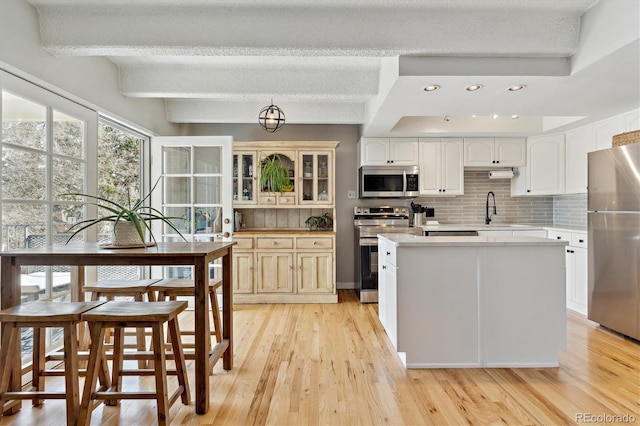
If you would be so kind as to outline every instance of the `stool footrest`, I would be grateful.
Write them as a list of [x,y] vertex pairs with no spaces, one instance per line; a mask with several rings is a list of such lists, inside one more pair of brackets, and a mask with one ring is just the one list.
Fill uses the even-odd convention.
[[[151,376],[155,375],[155,369],[125,369],[120,371],[120,376]],[[166,372],[167,375],[176,375],[178,374],[176,370],[171,370],[167,369]]]
[[64,392],[33,391],[26,391],[22,392],[18,391],[19,392],[5,392],[2,396],[2,400],[9,400],[40,399],[66,399],[66,393]]

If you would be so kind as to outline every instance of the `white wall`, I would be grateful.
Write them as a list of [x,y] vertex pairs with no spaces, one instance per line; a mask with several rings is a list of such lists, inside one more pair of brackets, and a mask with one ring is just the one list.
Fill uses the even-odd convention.
[[0,68],[33,82],[95,110],[105,113],[139,130],[160,135],[175,135],[180,133],[181,126],[167,122],[163,101],[152,99],[131,99],[120,95],[118,74],[116,65],[107,59],[96,57],[55,57],[44,50],[40,43],[38,14],[34,7],[23,0],[0,0]]
[[349,288],[353,286],[354,278],[354,242],[353,207],[359,204],[362,200],[354,199],[347,199],[347,191],[356,189],[357,178],[356,161],[356,149],[359,138],[359,125],[287,125],[277,133],[269,133],[263,130],[257,123],[257,110],[256,113],[256,124],[191,124],[186,127],[186,133],[193,136],[206,135],[232,135],[235,141],[311,141],[328,140],[341,142],[336,151],[336,224],[337,260],[336,271],[338,288]]

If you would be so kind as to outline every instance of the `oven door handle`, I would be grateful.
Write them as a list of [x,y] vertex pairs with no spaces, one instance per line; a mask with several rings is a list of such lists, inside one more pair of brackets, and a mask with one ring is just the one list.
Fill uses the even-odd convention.
[[359,246],[377,246],[378,244],[378,239],[376,238],[360,238],[359,241]]

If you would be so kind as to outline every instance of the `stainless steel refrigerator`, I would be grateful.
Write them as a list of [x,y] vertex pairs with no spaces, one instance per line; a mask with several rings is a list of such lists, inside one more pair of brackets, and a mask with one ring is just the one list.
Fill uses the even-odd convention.
[[623,146],[594,152],[588,154],[588,275],[589,279],[588,298],[588,318],[606,327],[640,341],[640,143]]

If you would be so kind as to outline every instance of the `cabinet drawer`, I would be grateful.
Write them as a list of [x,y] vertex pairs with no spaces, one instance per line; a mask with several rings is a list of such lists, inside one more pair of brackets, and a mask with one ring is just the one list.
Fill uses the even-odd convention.
[[565,231],[548,230],[548,238],[550,239],[563,240],[568,242],[571,243],[571,232]]
[[278,204],[281,205],[294,205],[295,203],[295,197],[293,196],[280,196],[279,199]]
[[233,240],[237,244],[233,246],[234,250],[237,249],[253,249],[253,238],[234,237]]
[[259,199],[259,204],[268,205],[275,205],[276,203],[276,196],[260,196]]
[[297,249],[331,249],[333,246],[332,242],[332,238],[326,237],[302,237],[297,239]]
[[293,249],[293,238],[257,238],[257,249]]
[[572,233],[571,236],[571,241],[570,245],[576,247],[587,248],[587,234],[585,233]]

